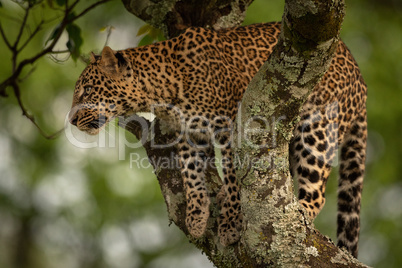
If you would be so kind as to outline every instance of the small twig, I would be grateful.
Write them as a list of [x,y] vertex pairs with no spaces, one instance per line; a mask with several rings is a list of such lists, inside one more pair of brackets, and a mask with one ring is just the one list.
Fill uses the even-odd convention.
[[[24,116],[28,118],[38,129],[42,136],[48,139],[56,138],[63,130],[63,129],[51,135],[47,135],[39,126],[36,122],[34,116],[30,115],[24,106],[21,99],[21,95],[18,83],[19,82],[25,79],[32,73],[33,69],[23,78],[19,78],[24,67],[29,64],[33,64],[37,60],[47,54],[61,54],[68,51],[53,51],[63,32],[67,26],[97,6],[109,1],[111,0],[106,0],[98,1],[92,4],[77,15],[75,16],[71,16],[73,10],[79,2],[79,0],[75,0],[71,5],[66,1],[63,18],[62,18],[58,32],[49,45],[32,57],[21,61],[17,64],[17,57],[22,50],[28,45],[33,38],[41,29],[45,21],[43,20],[37,25],[35,29],[25,42],[18,48],[23,33],[26,25],[30,10],[32,7],[30,3],[27,7],[20,5],[25,11],[25,14],[15,41],[12,45],[7,38],[5,33],[0,23],[0,33],[7,46],[12,53],[12,74],[0,84],[0,96],[6,97],[6,87],[11,86]],[[53,56],[53,60],[60,61]]]
[[29,1],[20,1],[12,0],[12,2],[13,2],[20,6],[20,8],[24,9],[27,8],[23,5],[25,4]]
[[[71,54],[68,54],[64,59],[60,59],[58,58],[54,55],[52,54],[57,54],[59,53],[53,53],[53,51],[50,55],[50,57],[55,63],[59,63],[64,62],[68,60],[70,58]],[[70,52],[68,51],[59,51],[61,52],[58,54],[66,53]]]
[[[10,82],[16,80],[22,71],[22,70],[26,65],[31,64],[46,54],[51,53],[54,47],[58,41],[67,25],[78,19],[92,9],[101,4],[102,4],[107,2],[111,0],[102,0],[104,1],[99,1],[93,4],[88,7],[75,17],[69,19],[68,17],[71,11],[71,10],[67,9],[62,21],[60,24],[60,28],[57,34],[50,44],[45,49],[38,53],[34,56],[28,59],[21,61],[15,69],[12,75],[0,84],[0,95],[4,95],[5,88],[11,84]],[[73,8],[78,1],[72,5]]]
[[43,137],[47,139],[52,139],[56,138],[63,132],[65,128],[63,128],[59,130],[54,133],[49,135],[44,132],[36,122],[36,121],[33,115],[29,114],[29,113],[25,107],[21,99],[20,89],[17,83],[15,82],[10,86],[12,86],[14,93],[15,97],[16,95],[17,100],[22,112],[23,116],[24,116],[29,119],[38,130]]
[[0,33],[7,47],[11,50],[12,50],[12,47],[5,34],[3,28],[1,24],[1,21],[0,23]]
[[[59,16],[55,16],[46,20],[44,20],[44,24],[52,23],[60,19],[61,15],[57,15]],[[64,11],[61,9],[56,9],[59,11]]]
[[28,6],[25,10],[25,12],[23,20],[17,36],[13,46],[12,45],[13,50],[17,51],[17,47],[20,41],[22,35],[24,31],[29,14],[31,6],[29,4]]
[[84,15],[89,11],[99,5],[110,1],[112,0],[101,0],[103,1],[99,1],[91,5],[82,11],[81,13],[74,17],[72,21],[71,22],[79,18]]
[[1,18],[2,19],[7,19],[16,23],[20,24],[21,22],[21,20],[3,12],[2,11]]
[[107,46],[109,39],[113,29],[115,28],[112,26],[108,26],[107,29],[107,34],[105,42],[104,47]]
[[61,50],[59,51],[52,51],[51,54],[61,54],[68,53],[71,51],[67,50]]
[[36,69],[35,65],[24,77],[18,79],[18,82],[22,82],[28,78]]
[[77,5],[80,0],[76,0],[70,7],[68,3],[70,1],[66,0],[65,5],[66,9],[65,7],[65,11],[66,13],[70,13],[70,11],[72,11],[76,5]]
[[44,23],[43,19],[36,27],[34,31],[32,33],[20,48],[18,49],[17,50],[18,53],[22,51],[26,46],[33,38],[41,29],[41,27]]
[[85,64],[86,65],[87,65],[91,62],[90,61],[89,57],[88,57],[81,55],[79,56],[79,60]]

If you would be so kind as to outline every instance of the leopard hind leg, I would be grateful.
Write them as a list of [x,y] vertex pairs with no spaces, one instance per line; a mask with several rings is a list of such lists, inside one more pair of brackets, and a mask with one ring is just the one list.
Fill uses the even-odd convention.
[[233,121],[228,118],[216,117],[214,121],[214,145],[220,149],[221,153],[221,164],[223,175],[223,184],[221,190],[217,196],[217,202],[220,209],[220,214],[218,218],[218,234],[220,238],[220,243],[225,246],[232,244],[238,241],[240,237],[240,232],[242,228],[242,217],[240,199],[240,183],[236,177],[234,160],[232,148],[232,134],[233,129],[231,123]]
[[336,154],[338,141],[338,128],[335,120],[329,120],[326,116],[325,110],[319,111],[312,115],[306,114],[298,124],[294,131],[294,136],[290,144],[290,168],[292,176],[296,178],[298,182],[298,196],[299,202],[305,209],[309,218],[314,219],[319,214],[325,203],[325,193],[326,185],[332,166],[334,158]]
[[[209,209],[210,201],[205,182],[205,176],[206,162],[211,149],[207,146],[194,146],[194,144],[190,144],[183,138],[178,145],[181,167],[184,189],[185,187],[186,205],[186,225],[189,232],[193,237],[198,238],[204,234],[210,213]],[[198,142],[203,143],[203,140]]]
[[366,144],[367,136],[367,130],[366,115],[364,114],[358,117],[346,134],[341,146],[340,155],[340,161],[338,189],[337,241],[339,247],[345,247],[356,258],[358,254],[358,244],[360,225],[360,218],[361,196],[363,185],[363,179],[365,167]]
[[236,177],[231,146],[232,145],[228,144],[221,149],[222,157],[223,185],[221,190],[217,197],[220,208],[220,215],[218,219],[218,232],[220,239],[220,243],[225,246],[232,244],[238,241],[240,237],[240,233],[242,226],[242,219],[240,199],[240,185]]

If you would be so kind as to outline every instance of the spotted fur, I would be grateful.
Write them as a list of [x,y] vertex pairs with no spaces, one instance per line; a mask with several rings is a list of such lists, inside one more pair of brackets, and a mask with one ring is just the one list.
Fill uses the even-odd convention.
[[[212,151],[212,143],[221,147],[223,162],[223,187],[218,199],[221,207],[221,214],[218,220],[218,231],[222,245],[234,244],[238,239],[242,224],[240,205],[240,185],[236,178],[230,141],[231,123],[235,119],[238,105],[249,82],[267,59],[276,43],[280,29],[280,23],[268,23],[215,31],[199,28],[190,28],[176,38],[146,46],[117,51],[105,46],[101,56],[92,55],[91,62],[82,73],[76,84],[70,122],[90,134],[96,134],[104,124],[117,116],[128,116],[135,113],[152,111],[159,117],[167,121],[179,139],[178,148],[187,203],[186,225],[191,235],[198,238],[204,234],[209,214],[210,203],[204,179],[204,166]],[[290,147],[291,172],[297,179],[299,186],[299,200],[310,218],[314,219],[325,204],[325,187],[331,168],[334,164],[336,151],[340,145],[340,172],[338,196],[338,245],[345,247],[357,257],[360,202],[363,180],[366,140],[366,88],[356,63],[343,42],[339,41],[338,48],[328,71],[304,104],[300,122],[295,128]],[[182,135],[182,125],[189,135]]]

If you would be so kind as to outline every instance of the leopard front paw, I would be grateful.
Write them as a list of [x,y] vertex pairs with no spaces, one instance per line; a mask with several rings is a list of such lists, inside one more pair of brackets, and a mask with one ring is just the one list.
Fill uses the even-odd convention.
[[186,219],[186,226],[189,232],[193,237],[198,238],[204,234],[209,216],[209,205],[210,203],[209,198],[205,198],[202,200],[188,200],[187,204]]

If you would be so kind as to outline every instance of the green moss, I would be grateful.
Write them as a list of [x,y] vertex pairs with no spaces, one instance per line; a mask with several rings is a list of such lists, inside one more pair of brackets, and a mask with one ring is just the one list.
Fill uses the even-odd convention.
[[[339,33],[343,19],[344,13],[332,8],[331,8],[329,12],[324,8],[319,15],[316,10],[312,12],[306,12],[305,6],[300,9],[298,10],[289,10],[292,15],[292,30],[288,27],[287,23],[284,23],[283,28],[283,34],[285,38],[285,42],[288,42],[287,46],[291,47],[303,55],[304,59],[309,59],[311,57],[310,52],[318,45],[331,39]],[[314,10],[310,6],[309,11]],[[315,25],[315,27],[311,27],[311,25]]]
[[312,246],[317,249],[319,255],[320,255],[324,256],[327,251],[331,249],[327,243],[323,243],[314,233],[314,235],[310,235],[306,237],[306,241],[309,241],[306,243],[312,243]]
[[296,267],[305,263],[306,256],[300,253],[305,251],[305,246],[302,242],[306,237],[306,228],[302,221],[300,213],[298,211],[298,203],[294,201],[285,206],[285,213],[278,214],[276,219],[273,224],[274,230],[276,234],[269,250],[268,254],[273,255],[277,261],[276,265],[279,267]]
[[146,15],[149,19],[148,23],[152,25],[157,28],[162,30],[165,36],[169,36],[167,29],[167,26],[165,20],[166,20],[166,16],[168,13],[172,11],[176,4],[179,0],[167,0],[165,1],[157,1],[157,2],[153,4],[148,4],[145,8],[144,6],[144,11]]

